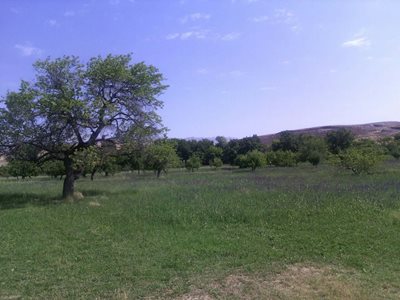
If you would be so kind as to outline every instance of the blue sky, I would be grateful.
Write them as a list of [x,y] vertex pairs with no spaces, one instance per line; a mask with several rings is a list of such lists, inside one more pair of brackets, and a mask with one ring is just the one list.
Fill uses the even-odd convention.
[[327,1],[220,0],[86,0],[79,1],[2,0],[0,4],[0,95],[18,88],[20,79],[31,80],[34,75],[31,63],[39,59],[69,55],[78,55],[85,61],[96,55],[133,53],[134,62],[144,61],[159,68],[170,87],[162,97],[166,105],[160,113],[171,137],[209,137],[218,135],[240,137],[322,125],[353,124],[380,121],[400,121],[400,1],[334,0]]

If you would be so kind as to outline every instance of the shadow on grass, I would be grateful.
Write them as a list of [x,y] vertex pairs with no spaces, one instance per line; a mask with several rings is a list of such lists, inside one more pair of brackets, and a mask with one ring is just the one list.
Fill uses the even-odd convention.
[[23,208],[27,206],[44,206],[54,204],[58,204],[62,202],[61,198],[54,197],[53,195],[38,194],[32,193],[0,193],[0,210],[13,209]]
[[[23,208],[29,206],[42,206],[55,205],[65,203],[61,197],[62,196],[51,194],[27,193],[9,192],[11,193],[4,192],[0,192],[0,210],[15,209]],[[105,196],[109,197],[115,194],[123,195],[128,194],[135,194],[138,192],[135,190],[120,190],[117,192],[108,191],[91,189],[84,189],[81,191],[84,197],[94,197]]]

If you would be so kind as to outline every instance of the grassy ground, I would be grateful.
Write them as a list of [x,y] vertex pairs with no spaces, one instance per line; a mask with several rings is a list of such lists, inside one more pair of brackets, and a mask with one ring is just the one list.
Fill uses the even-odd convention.
[[386,298],[399,299],[400,293],[400,165],[388,164],[373,175],[354,176],[328,167],[269,168],[251,172],[243,170],[203,170],[193,173],[175,171],[157,180],[153,175],[120,174],[110,178],[100,177],[92,181],[80,178],[76,188],[86,197],[77,203],[63,203],[56,200],[61,191],[61,181],[44,178],[24,181],[0,180],[0,299],[23,298],[162,298],[199,299],[223,298],[232,299],[264,298],[268,299],[319,298]]

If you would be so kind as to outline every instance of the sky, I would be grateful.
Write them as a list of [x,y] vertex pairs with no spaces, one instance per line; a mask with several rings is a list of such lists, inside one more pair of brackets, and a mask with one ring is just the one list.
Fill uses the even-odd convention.
[[291,1],[257,0],[81,0],[0,0],[0,96],[18,88],[20,80],[34,80],[33,63],[38,60],[73,55],[79,56],[85,62],[97,55],[132,53],[133,61],[155,65],[165,77],[169,88],[161,97],[165,107],[159,111],[165,126],[169,128],[168,136],[181,138],[226,136],[239,138],[255,134],[262,135],[286,130],[325,125],[358,124],[381,121],[400,121],[400,1],[350,0],[295,0]]

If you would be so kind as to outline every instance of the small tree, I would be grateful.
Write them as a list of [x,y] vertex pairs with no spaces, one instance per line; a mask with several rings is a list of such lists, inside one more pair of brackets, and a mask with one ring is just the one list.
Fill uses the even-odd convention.
[[65,168],[63,162],[58,160],[48,160],[50,161],[46,161],[41,167],[42,171],[47,175],[56,178],[57,178],[59,175],[61,180],[62,178],[62,176],[65,175]]
[[13,160],[9,162],[8,168],[8,172],[11,176],[24,179],[27,177],[31,178],[33,176],[37,176],[39,173],[39,169],[37,165],[34,162],[21,160]]
[[251,151],[246,154],[248,163],[250,168],[254,171],[259,167],[264,167],[266,164],[266,158],[265,154],[260,151],[256,150],[252,150],[254,151]]
[[195,154],[188,159],[185,166],[187,170],[192,172],[199,169],[201,165],[201,161],[200,157]]
[[277,150],[279,151],[274,151],[268,152],[266,156],[267,158],[267,163],[270,165],[282,167],[292,167],[296,165],[297,163],[297,154],[291,151],[287,151]]
[[237,165],[241,168],[251,168],[252,171],[255,171],[257,167],[262,167],[266,165],[266,158],[265,154],[260,151],[256,150],[253,150],[244,155],[239,155],[237,159]]
[[164,142],[157,142],[148,147],[146,153],[146,163],[147,168],[155,171],[157,175],[157,178],[159,178],[162,171],[167,172],[168,168],[175,167],[179,167],[179,157],[177,156],[175,148],[170,143]]
[[354,174],[358,175],[362,173],[371,173],[372,169],[383,159],[383,153],[382,149],[377,146],[373,141],[362,141],[357,143],[353,146],[342,152],[338,154],[338,162],[341,167],[351,170]]
[[323,138],[312,136],[302,136],[300,139],[298,157],[299,161],[308,162],[315,166],[317,166],[322,160],[326,158],[327,154],[327,146]]
[[351,131],[344,128],[334,131],[328,132],[325,139],[328,147],[329,151],[334,154],[338,154],[341,151],[348,149],[352,144],[354,140],[354,136],[352,132]]
[[219,157],[216,157],[210,162],[210,166],[214,167],[216,169],[222,167],[223,163],[221,159]]

